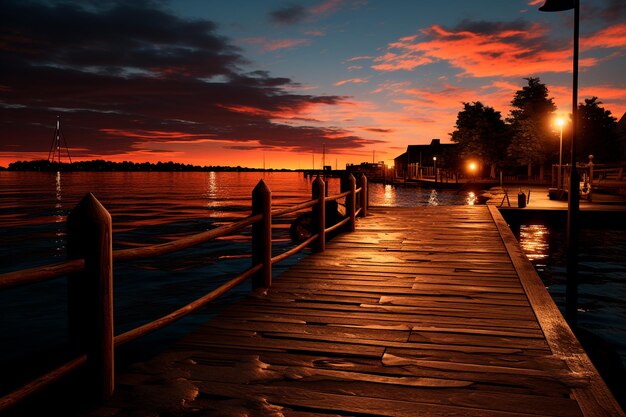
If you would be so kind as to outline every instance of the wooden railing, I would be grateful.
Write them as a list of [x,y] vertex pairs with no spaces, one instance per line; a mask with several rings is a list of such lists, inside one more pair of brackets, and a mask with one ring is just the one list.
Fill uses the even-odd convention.
[[[362,175],[357,189],[355,178],[350,174],[341,179],[339,195],[326,196],[325,182],[319,176],[312,183],[312,199],[290,207],[272,209],[271,191],[262,179],[252,191],[252,214],[244,219],[204,232],[184,237],[174,241],[145,247],[112,251],[112,220],[110,214],[91,193],[87,194],[67,217],[67,261],[8,273],[0,275],[0,290],[68,276],[68,313],[70,342],[84,353],[29,383],[0,398],[0,413],[15,405],[80,367],[87,364],[95,395],[102,400],[109,398],[114,392],[114,348],[129,342],[161,328],[203,307],[251,277],[253,288],[269,288],[272,284],[272,265],[285,259],[310,246],[317,252],[324,251],[327,233],[344,226],[350,231],[355,231],[355,217],[367,215],[367,179]],[[160,318],[121,334],[114,336],[113,303],[113,265],[121,262],[152,258],[201,244],[243,229],[252,225],[252,266],[227,282],[198,299]],[[272,218],[308,209],[312,209],[315,229],[312,235],[296,246],[272,258]],[[346,217],[336,224],[326,228],[326,203],[345,197]]]

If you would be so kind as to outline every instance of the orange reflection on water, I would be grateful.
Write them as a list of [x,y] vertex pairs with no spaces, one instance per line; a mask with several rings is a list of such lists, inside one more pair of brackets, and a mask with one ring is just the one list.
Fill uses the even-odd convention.
[[393,206],[395,202],[395,193],[391,185],[387,184],[384,187],[384,205],[387,206]]
[[466,201],[467,205],[475,205],[478,199],[475,193],[471,191],[470,191],[467,196]]
[[542,260],[548,257],[549,253],[549,230],[545,225],[537,224],[532,225],[520,225],[520,244],[524,252],[530,261]]

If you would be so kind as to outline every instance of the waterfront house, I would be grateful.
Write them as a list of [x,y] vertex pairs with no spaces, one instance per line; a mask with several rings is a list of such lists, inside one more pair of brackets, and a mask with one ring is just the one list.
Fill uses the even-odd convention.
[[399,178],[410,179],[420,179],[426,177],[434,177],[435,170],[439,171],[444,170],[449,171],[456,170],[457,166],[457,150],[458,144],[450,143],[446,144],[442,144],[440,139],[432,139],[430,144],[426,145],[408,145],[406,152],[400,155],[394,159],[395,172],[395,176]]

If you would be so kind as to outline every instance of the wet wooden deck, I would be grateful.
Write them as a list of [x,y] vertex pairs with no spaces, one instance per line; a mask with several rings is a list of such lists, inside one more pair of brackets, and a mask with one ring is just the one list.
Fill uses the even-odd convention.
[[309,256],[277,278],[267,294],[257,294],[232,307],[198,331],[179,342],[173,350],[131,368],[117,378],[117,393],[106,406],[91,411],[88,416],[182,415],[215,416],[378,416],[619,416],[623,414],[554,306],[552,300],[494,207],[375,208],[367,218],[359,220],[356,233],[340,235],[327,245],[326,253]]

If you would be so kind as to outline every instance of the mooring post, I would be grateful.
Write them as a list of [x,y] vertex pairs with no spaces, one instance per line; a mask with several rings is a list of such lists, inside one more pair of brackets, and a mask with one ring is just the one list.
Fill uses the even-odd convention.
[[319,236],[314,246],[314,251],[319,252],[325,252],[325,221],[326,215],[325,210],[326,204],[325,200],[326,194],[326,185],[323,179],[318,175],[312,185],[312,199],[318,202],[313,206],[314,224],[315,224],[314,228]]
[[368,183],[365,174],[361,174],[359,181],[359,185],[361,189],[360,198],[360,205],[361,209],[360,216],[363,217],[367,217],[368,201]]
[[67,242],[68,259],[85,258],[84,272],[68,277],[68,305],[70,338],[81,351],[86,351],[88,359],[87,366],[94,379],[95,393],[101,400],[110,398],[114,390],[114,340],[113,295],[112,232],[112,220],[110,214],[92,194],[88,193],[70,213],[67,220],[68,235]]
[[253,276],[252,281],[253,288],[267,288],[271,287],[272,281],[272,266],[271,262],[272,254],[272,216],[271,212],[272,206],[270,189],[264,181],[261,179],[252,192],[252,214],[262,214],[264,219],[252,225],[252,261],[253,265],[262,264],[262,269]]
[[350,194],[347,195],[345,200],[346,208],[346,214],[350,219],[348,223],[348,230],[354,233],[355,229],[356,195],[356,180],[352,173],[348,173],[342,177],[340,184],[341,192],[350,191]]

